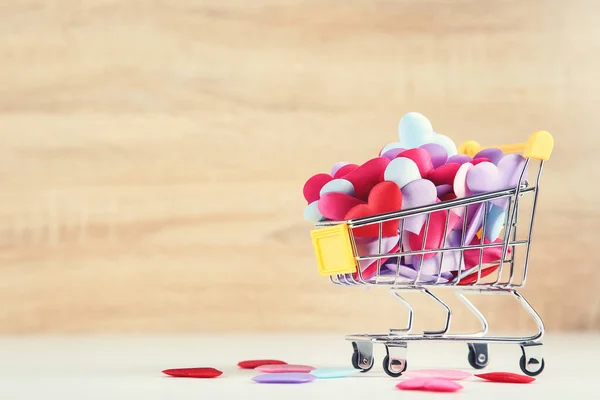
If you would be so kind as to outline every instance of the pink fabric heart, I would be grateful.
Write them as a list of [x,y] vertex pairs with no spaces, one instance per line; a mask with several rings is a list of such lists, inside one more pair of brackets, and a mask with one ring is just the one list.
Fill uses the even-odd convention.
[[320,191],[323,186],[334,178],[330,177],[332,175],[320,173],[315,175],[308,179],[303,188],[303,193],[306,200],[309,204],[320,199]]
[[409,377],[414,378],[419,377],[424,378],[428,377],[429,378],[445,379],[450,380],[463,380],[473,376],[470,372],[458,370],[431,369],[430,369],[425,370],[408,370],[402,375],[405,377]]
[[332,221],[343,221],[349,210],[360,204],[365,204],[365,202],[343,193],[326,193],[318,202],[318,210],[324,217]]
[[397,388],[403,390],[416,390],[438,392],[456,392],[464,387],[458,383],[451,380],[435,378],[417,377],[402,381],[396,385]]

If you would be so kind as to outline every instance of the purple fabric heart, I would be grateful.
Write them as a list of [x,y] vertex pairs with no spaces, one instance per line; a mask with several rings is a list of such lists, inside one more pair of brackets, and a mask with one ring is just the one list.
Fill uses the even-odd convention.
[[428,152],[429,154],[434,168],[438,168],[440,166],[445,164],[448,159],[448,153],[446,149],[442,146],[438,144],[434,143],[430,143],[419,146]]
[[447,162],[445,163],[456,163],[461,165],[465,163],[473,161],[471,160],[473,159],[469,156],[464,154],[457,154],[448,158]]
[[394,148],[387,150],[380,156],[391,160],[395,158],[401,153],[407,149],[401,148]]
[[[458,271],[462,263],[461,253],[460,249],[455,251],[445,251],[442,260],[442,253],[438,253],[435,257],[425,260],[421,264],[421,256],[419,255],[413,256],[412,263],[413,269],[417,270],[421,267],[421,272],[435,277],[440,271],[443,278],[451,279],[450,271]],[[443,248],[448,248],[459,247],[462,235],[461,231],[457,231],[456,230],[448,233],[446,241]]]
[[[371,256],[376,254],[387,254],[395,247],[399,240],[399,235],[394,237],[382,237],[381,249],[381,253],[379,251],[379,242],[378,238],[370,238],[356,237],[355,240],[358,256]],[[363,260],[359,261],[359,265],[362,271],[378,260],[368,259],[370,260]]]
[[[466,180],[466,184],[471,193],[477,194],[518,187],[517,186],[522,173],[525,180],[527,176],[527,169],[524,170],[526,159],[519,154],[513,153],[506,155],[499,161],[497,166],[489,162],[484,162],[476,165],[467,172]],[[508,205],[509,199],[507,198],[493,200],[492,203],[505,210]]]
[[443,185],[436,186],[437,196],[439,198],[453,191],[453,187],[451,185],[445,184],[441,184]]
[[[437,191],[435,185],[430,181],[426,179],[419,179],[409,183],[402,188],[402,209],[409,209],[423,206],[435,203],[437,199]],[[405,218],[404,227],[406,231],[418,234],[426,220],[427,216],[428,215],[424,214]]]
[[483,150],[482,150],[475,155],[473,159],[484,158],[489,159],[493,164],[498,165],[498,162],[503,158],[504,154],[502,150],[497,148],[488,148]]
[[[414,281],[417,276],[417,271],[411,267],[400,263],[399,277],[404,278],[402,281],[407,282]],[[387,278],[395,277],[398,265],[395,263],[389,262],[384,263],[385,269],[383,267],[381,276]],[[432,283],[438,281],[437,276],[429,275],[422,272],[419,278],[418,283]],[[444,283],[448,282],[452,278],[452,274],[440,277],[439,282]]]

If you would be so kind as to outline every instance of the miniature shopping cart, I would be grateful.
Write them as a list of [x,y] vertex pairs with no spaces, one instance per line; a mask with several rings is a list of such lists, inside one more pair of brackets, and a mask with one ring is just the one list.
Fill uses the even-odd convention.
[[[388,334],[358,334],[346,336],[353,346],[352,365],[365,373],[374,365],[373,343],[384,344],[387,354],[383,361],[383,368],[388,375],[398,378],[406,369],[407,343],[411,341],[440,341],[463,342],[468,344],[468,361],[473,368],[482,369],[488,365],[488,343],[519,344],[522,350],[519,367],[528,376],[537,376],[545,368],[542,354],[543,320],[517,289],[526,285],[532,230],[543,164],[550,157],[554,143],[551,135],[544,131],[533,133],[526,143],[498,147],[506,153],[523,153],[524,165],[516,187],[440,202],[430,205],[345,221],[318,223],[311,234],[320,274],[329,277],[334,284],[344,286],[379,286],[389,288],[392,296],[408,309],[408,323],[404,329],[390,329]],[[485,243],[486,213],[475,243],[463,243],[467,217],[463,218],[463,237],[459,244],[450,244],[444,239],[439,247],[430,249],[425,246],[428,228],[433,214],[442,212],[447,214],[444,238],[447,232],[450,213],[459,211],[465,216],[472,207],[487,207],[504,201],[503,223],[498,238],[494,243]],[[537,325],[537,332],[531,336],[509,337],[488,335],[488,323],[484,316],[464,294],[494,294],[514,297]],[[430,297],[446,311],[445,323],[440,330],[412,333],[413,309],[400,293],[418,291]],[[459,298],[481,323],[481,330],[475,333],[457,334],[450,332],[452,308],[431,292],[432,288],[451,288]],[[422,250],[407,251],[401,241],[392,251],[386,251],[382,229],[383,224],[397,221],[399,237],[403,238],[406,219],[417,217],[425,218]],[[478,263],[468,270],[458,270],[450,277],[442,273],[443,259],[436,274],[428,272],[427,278],[421,268],[428,253],[440,258],[457,256],[461,259],[478,255]],[[378,225],[379,233],[377,250],[368,254],[361,253],[356,230],[369,225]],[[473,156],[483,148],[473,141],[461,144],[459,153]],[[484,256],[485,249],[499,247],[502,253],[491,268]],[[418,267],[413,266],[412,275],[403,273],[402,265],[407,257],[419,257]],[[370,264],[371,271],[368,275],[361,265]]]

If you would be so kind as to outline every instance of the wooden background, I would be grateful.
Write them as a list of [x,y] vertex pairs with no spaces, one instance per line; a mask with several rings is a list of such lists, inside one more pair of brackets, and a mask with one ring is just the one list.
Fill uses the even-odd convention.
[[[524,291],[552,330],[600,329],[600,282],[597,259],[599,215],[596,159],[599,144],[600,5],[594,0],[553,1],[311,0],[204,1],[196,0],[5,0],[0,5],[0,334],[71,332],[328,331],[371,331],[401,325],[406,315],[383,290],[339,289],[318,276],[309,239],[310,225],[303,220],[303,180],[341,160],[363,162],[396,137],[397,122],[405,112],[418,111],[428,115],[437,130],[460,142],[471,138],[487,144],[521,141],[538,128],[554,133],[557,148],[544,173],[528,286]],[[480,303],[498,329],[528,328],[525,318],[508,304],[486,296]],[[424,303],[418,314],[423,322],[441,315]],[[472,324],[471,317],[459,312],[454,321]]]

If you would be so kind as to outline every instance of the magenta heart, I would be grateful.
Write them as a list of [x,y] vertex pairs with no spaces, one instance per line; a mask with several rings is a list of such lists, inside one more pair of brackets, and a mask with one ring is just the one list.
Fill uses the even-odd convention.
[[362,200],[367,200],[371,189],[381,181],[385,170],[390,161],[388,158],[378,157],[368,161],[353,171],[343,177],[343,178],[352,183],[355,189],[355,197]]
[[342,221],[349,210],[360,204],[365,204],[365,202],[343,193],[328,193],[321,197],[318,201],[317,207],[319,212],[326,218],[333,221]]

